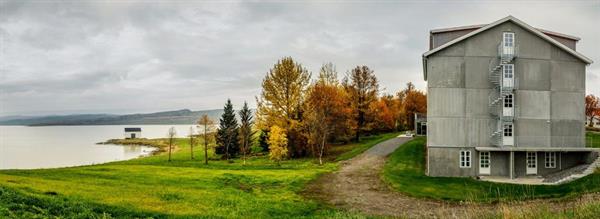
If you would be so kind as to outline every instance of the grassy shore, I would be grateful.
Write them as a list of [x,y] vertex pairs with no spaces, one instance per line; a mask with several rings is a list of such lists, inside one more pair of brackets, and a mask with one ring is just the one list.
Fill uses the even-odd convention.
[[383,177],[394,189],[405,194],[416,197],[452,201],[464,201],[489,203],[491,202],[524,200],[540,198],[568,198],[591,192],[600,192],[600,171],[591,175],[567,184],[554,186],[544,185],[526,185],[506,184],[486,182],[468,178],[434,177],[429,177],[425,175],[425,137],[419,137],[406,143],[397,149],[391,156],[384,168]]
[[[0,171],[0,217],[25,218],[37,217],[96,218],[121,218],[144,217],[165,218],[207,217],[250,218],[292,217],[362,217],[359,214],[332,209],[314,201],[305,199],[298,193],[306,183],[324,173],[334,171],[338,166],[338,162],[329,162],[321,166],[316,163],[314,159],[299,159],[283,161],[281,166],[276,166],[264,156],[250,157],[244,166],[239,159],[231,163],[218,160],[210,160],[209,166],[204,164],[203,146],[194,146],[195,160],[191,160],[188,139],[177,139],[176,145],[180,148],[173,155],[173,162],[167,162],[167,155],[163,153],[154,156],[119,162],[97,165],[67,168],[32,170],[8,170]],[[335,146],[334,151],[345,159],[357,155],[356,148],[364,149],[397,135],[397,133],[364,138],[359,144]],[[210,150],[210,157],[215,157]],[[328,159],[335,160],[338,156]]]

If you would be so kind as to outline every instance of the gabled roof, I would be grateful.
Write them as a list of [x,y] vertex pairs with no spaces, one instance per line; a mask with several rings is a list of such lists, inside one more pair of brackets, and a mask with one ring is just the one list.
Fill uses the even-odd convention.
[[[467,30],[475,30],[485,26],[489,24],[479,24],[477,25],[461,26],[457,27],[443,28],[430,30],[430,33],[439,33],[456,31]],[[574,41],[578,41],[582,39],[581,38],[562,33],[546,30],[540,28],[535,28],[544,34],[569,39]]]
[[141,128],[124,128],[124,131],[127,132],[141,132]]
[[[427,52],[423,54],[423,63],[424,77],[427,81],[426,58],[431,55],[448,47],[464,40],[470,37],[478,34],[508,21],[511,21],[541,38],[560,48],[570,54],[574,56],[588,65],[594,62],[580,53],[572,49],[553,39],[539,30],[531,26],[512,16],[508,16],[504,18],[494,22],[487,25],[482,26],[478,29],[448,42]],[[469,28],[479,28],[476,26],[469,26]]]

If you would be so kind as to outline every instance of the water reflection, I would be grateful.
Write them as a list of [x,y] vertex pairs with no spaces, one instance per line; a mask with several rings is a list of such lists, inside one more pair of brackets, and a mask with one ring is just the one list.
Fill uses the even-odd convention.
[[[95,164],[130,159],[151,154],[154,148],[142,146],[129,146],[101,145],[95,144],[113,138],[122,138],[124,128],[133,126],[59,126],[37,127],[11,126],[0,126],[0,169],[23,169],[50,168],[74,166]],[[164,138],[170,125],[133,125],[142,128],[142,135],[147,138]],[[190,125],[174,125],[180,137],[188,135]]]

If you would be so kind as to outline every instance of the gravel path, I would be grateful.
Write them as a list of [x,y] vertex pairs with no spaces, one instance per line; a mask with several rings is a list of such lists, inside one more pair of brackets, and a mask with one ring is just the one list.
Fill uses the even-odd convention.
[[[475,218],[492,213],[502,215],[509,210],[517,210],[536,209],[541,204],[559,210],[572,206],[572,203],[562,202],[553,202],[545,200],[537,200],[506,204],[497,204],[449,203],[424,199],[413,198],[391,190],[379,177],[388,155],[401,145],[411,139],[399,137],[377,144],[362,154],[351,159],[343,162],[340,168],[337,172],[326,174],[309,184],[303,193],[306,197],[319,200],[336,207],[365,213],[371,215],[416,218]],[[600,194],[590,194],[583,197],[591,200],[599,198]]]

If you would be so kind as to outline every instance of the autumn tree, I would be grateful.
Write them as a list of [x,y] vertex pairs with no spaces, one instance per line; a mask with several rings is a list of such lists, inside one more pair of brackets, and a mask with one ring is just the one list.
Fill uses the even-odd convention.
[[332,64],[327,64],[322,67],[317,80],[309,87],[305,103],[304,118],[303,126],[305,135],[311,148],[313,156],[318,157],[321,165],[323,156],[327,151],[327,144],[329,139],[334,139],[330,136],[335,133],[335,130],[341,130],[345,129],[345,122],[347,118],[347,113],[344,109],[346,108],[346,95],[344,89],[340,86],[335,69]]
[[173,146],[175,139],[176,135],[177,135],[175,127],[170,127],[167,134],[168,142],[168,146],[169,144],[168,151],[168,160],[170,163],[172,154]]
[[209,135],[210,131],[214,125],[214,121],[206,114],[203,114],[200,118],[198,122],[198,124],[202,131],[202,136],[204,143],[205,164],[208,164],[208,153]]
[[393,111],[389,108],[393,107],[393,105],[395,100],[392,96],[383,96],[377,100],[372,102],[369,107],[369,115],[371,123],[371,128],[375,131],[381,132],[394,131],[396,124],[396,120]]
[[350,103],[353,109],[354,120],[356,124],[355,135],[355,140],[359,142],[361,131],[366,129],[368,127],[365,127],[367,119],[366,115],[368,114],[369,107],[372,102],[377,100],[378,92],[378,82],[373,70],[370,69],[366,66],[357,66],[356,68],[352,69],[343,81],[343,85],[349,97]]
[[194,160],[194,153],[193,148],[195,144],[195,141],[194,130],[192,126],[190,126],[189,131],[189,140],[190,148],[191,160]]
[[249,151],[251,140],[252,142],[252,137],[255,133],[252,129],[253,123],[253,119],[252,112],[249,108],[247,102],[244,102],[244,104],[242,108],[238,113],[239,113],[240,120],[239,135],[239,143],[241,147],[241,151],[243,155],[243,159],[244,165],[246,162],[246,155]]
[[225,155],[225,159],[229,160],[232,157],[238,154],[239,150],[238,131],[238,124],[237,120],[235,116],[235,111],[233,110],[233,106],[230,99],[228,99],[224,107],[224,111],[220,119],[219,129],[217,132],[217,144],[218,146],[215,150],[216,153]]
[[281,128],[276,125],[275,125],[270,128],[269,138],[268,139],[269,149],[270,147],[269,158],[272,160],[276,161],[277,165],[279,166],[280,165],[280,161],[286,157],[288,153],[287,146],[287,137],[284,129]]
[[590,94],[585,97],[585,113],[589,120],[589,122],[588,126],[592,128],[593,124],[594,118],[599,117],[600,117],[600,97],[598,97],[592,94]]
[[404,90],[401,91],[397,94],[402,101],[402,106],[403,118],[405,126],[410,130],[414,129],[414,113],[427,113],[427,98],[425,93],[416,89],[414,85],[410,81]]
[[262,91],[260,97],[257,98],[257,126],[263,130],[275,125],[285,128],[286,137],[288,138],[288,147],[292,153],[292,156],[302,156],[305,152],[304,144],[298,130],[299,124],[302,120],[302,114],[301,107],[305,96],[305,92],[309,82],[310,74],[302,65],[296,62],[290,57],[285,57],[277,62],[271,70],[267,74],[262,83]]

